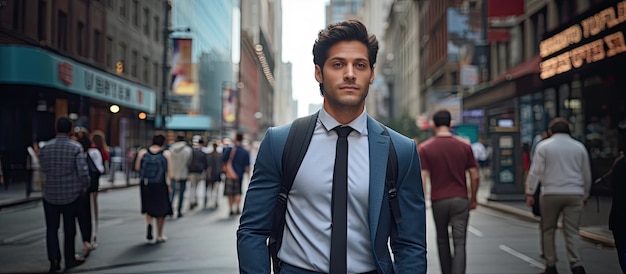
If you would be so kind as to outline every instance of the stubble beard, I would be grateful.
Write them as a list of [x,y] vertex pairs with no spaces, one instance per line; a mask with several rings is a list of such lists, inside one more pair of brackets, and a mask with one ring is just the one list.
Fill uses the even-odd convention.
[[[330,93],[327,91],[324,92],[325,96],[324,96],[329,105],[341,109],[354,109],[361,108],[364,104],[364,102],[368,94],[369,86],[361,87],[362,93],[359,95],[352,95],[347,98],[347,96],[341,94],[341,91],[337,85],[334,92]],[[327,95],[332,94],[332,97]],[[356,96],[359,98],[353,98]],[[328,86],[327,84],[323,86]]]

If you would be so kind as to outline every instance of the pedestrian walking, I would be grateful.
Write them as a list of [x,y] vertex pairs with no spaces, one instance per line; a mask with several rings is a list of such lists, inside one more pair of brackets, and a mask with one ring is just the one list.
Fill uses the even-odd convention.
[[58,231],[60,224],[61,214],[63,218],[65,269],[70,269],[83,263],[85,258],[75,253],[76,218],[80,200],[79,197],[86,195],[90,180],[86,158],[81,145],[77,142],[70,139],[72,124],[71,120],[65,117],[57,119],[56,127],[57,133],[56,137],[48,142],[40,151],[40,166],[46,177],[46,183],[43,190],[43,203],[46,226],[46,241],[48,258],[50,262],[50,272],[60,272],[61,254],[59,247]]
[[471,148],[475,158],[478,164],[478,167],[480,178],[486,178],[485,174],[487,169],[489,168],[489,161],[487,149],[485,143],[486,145],[486,140],[482,137],[480,137],[478,141],[471,144]]
[[194,209],[198,205],[197,190],[198,184],[203,180],[205,180],[205,184],[207,183],[205,179],[206,173],[208,166],[208,156],[203,150],[204,145],[204,141],[200,137],[193,145],[191,159],[189,166],[189,175],[190,191],[189,195],[190,199],[190,209]]
[[[313,48],[315,74],[324,102],[318,113],[288,125],[268,129],[260,145],[237,234],[240,273],[270,273],[270,263],[267,242],[274,229],[285,233],[273,240],[282,241],[276,248],[278,263],[274,263],[274,268],[280,267],[282,273],[426,273],[426,228],[424,198],[419,175],[419,158],[413,141],[387,128],[369,116],[365,110],[365,100],[370,86],[374,80],[374,69],[378,48],[378,41],[358,20],[347,20],[330,25],[319,33]],[[301,165],[282,170],[282,166],[290,166],[289,160],[283,162],[283,150],[300,149]],[[288,137],[292,128],[302,120],[309,124],[308,131],[296,133],[297,140]],[[284,226],[273,228],[273,222],[279,217],[284,217]],[[281,204],[286,205],[285,214],[270,210]],[[283,193],[283,179],[294,184]],[[388,166],[394,167],[398,172],[388,173]],[[396,180],[386,180],[387,176],[397,176]]]
[[548,132],[550,137],[538,143],[534,152],[528,177],[526,183],[526,203],[531,208],[535,201],[534,194],[538,184],[541,180],[540,210],[541,214],[541,237],[543,253],[546,263],[545,274],[557,273],[556,265],[557,259],[555,247],[555,240],[558,218],[562,215],[563,230],[567,252],[568,261],[573,274],[581,274],[585,272],[580,255],[579,248],[580,243],[579,226],[582,210],[588,199],[591,186],[591,171],[588,153],[584,145],[570,136],[569,122],[565,119],[558,117],[550,120]]
[[207,208],[209,204],[214,204],[214,208],[218,208],[219,193],[218,192],[220,184],[222,180],[222,154],[219,150],[218,142],[212,142],[212,151],[207,155],[208,163],[208,167],[206,172],[205,185],[204,207]]
[[[451,123],[451,113],[447,110],[440,110],[435,113],[432,118],[435,135],[420,144],[419,150],[422,166],[422,179],[426,187],[426,182],[430,181],[431,208],[436,229],[437,246],[441,272],[445,274],[453,273],[458,274],[466,273],[466,248],[467,230],[469,218],[469,211],[477,208],[477,193],[480,177],[477,168],[477,163],[470,145],[451,133],[450,129]],[[453,254],[450,249],[450,236],[448,231],[451,226],[452,233]],[[469,173],[470,193],[468,191],[466,172]]]
[[170,194],[170,200],[173,205],[173,200],[178,192],[177,211],[177,218],[183,218],[182,210],[184,203],[184,196],[189,173],[188,167],[191,161],[192,148],[187,145],[184,136],[179,135],[176,142],[169,147],[169,150],[171,154],[171,161],[169,165],[169,177],[171,181],[172,191]]
[[240,203],[241,203],[242,183],[244,173],[249,173],[249,165],[250,161],[249,156],[249,152],[242,146],[243,136],[241,133],[237,133],[232,147],[227,148],[223,153],[222,158],[224,172],[226,177],[224,195],[228,197],[228,203],[231,217],[236,214],[241,214]]
[[40,169],[39,155],[40,149],[38,144],[35,140],[31,146],[27,147],[28,156],[27,167],[30,179],[27,183],[31,183],[27,187],[27,197],[29,197],[32,191],[41,191],[42,186],[43,176]]
[[154,239],[153,234],[153,219],[156,218],[157,228],[157,234],[156,243],[163,243],[168,239],[164,234],[164,224],[166,216],[172,215],[172,207],[170,202],[169,193],[173,190],[168,182],[168,167],[171,163],[171,152],[163,149],[165,142],[165,137],[162,135],[155,135],[153,139],[152,145],[139,151],[137,157],[135,164],[135,170],[139,172],[140,178],[141,213],[145,214],[147,227],[146,234],[146,240],[151,243]]
[[[91,140],[93,141],[94,147],[98,149],[102,156],[102,157],[103,162],[106,170],[109,167],[110,170],[110,158],[109,149],[106,143],[103,132],[99,130],[96,130],[91,133]],[[112,174],[111,177],[113,176]]]
[[77,213],[77,218],[83,241],[83,248],[81,256],[88,257],[91,251],[95,249],[97,245],[95,239],[95,232],[97,225],[97,220],[93,210],[94,199],[94,195],[92,194],[98,192],[98,183],[100,175],[104,172],[104,167],[102,163],[102,159],[100,153],[97,149],[92,149],[90,148],[92,144],[87,134],[77,134],[77,140],[81,145],[85,154],[89,172],[90,182],[87,193],[79,198],[80,200]]

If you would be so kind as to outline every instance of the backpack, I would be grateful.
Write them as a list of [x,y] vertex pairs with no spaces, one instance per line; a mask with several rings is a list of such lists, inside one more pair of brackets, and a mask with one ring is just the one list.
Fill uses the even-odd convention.
[[192,153],[191,160],[188,168],[189,172],[194,173],[201,173],[205,170],[206,170],[208,166],[207,155],[200,149],[202,148],[193,148]]
[[165,176],[167,168],[167,161],[163,154],[162,150],[156,153],[152,153],[148,148],[147,153],[143,155],[141,159],[140,170],[140,177],[141,181],[145,184],[157,184],[166,183],[166,179]]
[[[282,238],[285,222],[285,217],[287,206],[288,195],[298,170],[308,149],[318,116],[319,112],[315,114],[297,119],[292,124],[284,148],[282,156],[282,186],[279,193],[278,200],[274,208],[274,217],[268,245],[269,252],[274,270],[274,273],[280,273],[280,267],[281,263],[277,256],[282,243]],[[389,197],[390,207],[394,221],[391,231],[392,234],[397,235],[397,226],[401,221],[401,217],[397,195],[397,155],[391,139],[390,140],[385,184]],[[383,135],[389,136],[386,126],[380,124],[384,130]]]

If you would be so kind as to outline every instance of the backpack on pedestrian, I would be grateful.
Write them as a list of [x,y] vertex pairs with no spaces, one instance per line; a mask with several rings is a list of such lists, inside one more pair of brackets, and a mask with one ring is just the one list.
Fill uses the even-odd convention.
[[152,153],[148,148],[147,153],[141,158],[140,171],[140,179],[143,184],[162,184],[166,183],[165,175],[167,168],[167,161],[163,154],[163,150],[156,153]]
[[191,160],[188,168],[189,172],[194,173],[201,173],[208,168],[208,162],[207,155],[203,152],[201,148],[194,148],[193,147]]

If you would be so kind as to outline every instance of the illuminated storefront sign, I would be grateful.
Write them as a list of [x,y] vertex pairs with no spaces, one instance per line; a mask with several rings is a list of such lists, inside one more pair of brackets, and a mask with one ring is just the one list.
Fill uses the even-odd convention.
[[37,48],[10,46],[0,46],[0,59],[6,62],[4,66],[0,66],[0,84],[21,84],[45,86],[54,88],[115,104],[151,113],[155,113],[156,101],[156,94],[154,90],[134,83],[106,72],[92,68],[58,55]]
[[[570,70],[580,68],[586,64],[590,64],[626,52],[626,44],[623,32],[621,28],[624,21],[626,21],[626,1],[622,1],[595,14],[584,19],[547,39],[543,40],[540,44],[539,54],[542,59],[540,66],[540,79],[546,79],[570,71]],[[600,34],[604,32],[609,32],[605,35]]]

